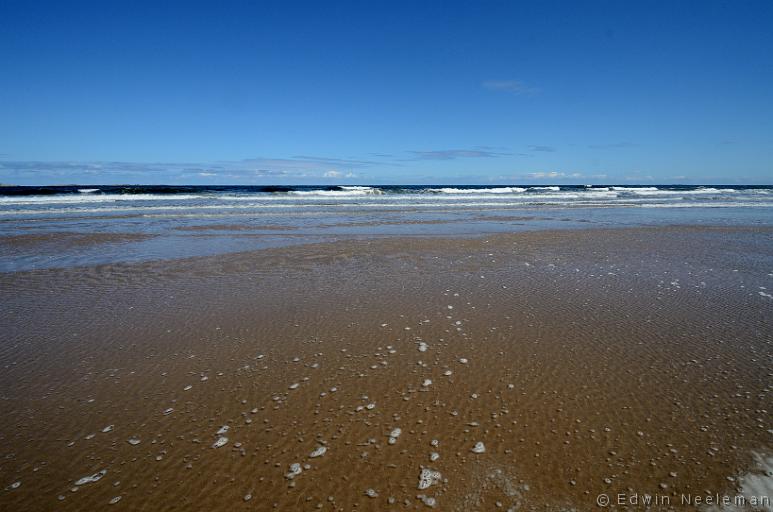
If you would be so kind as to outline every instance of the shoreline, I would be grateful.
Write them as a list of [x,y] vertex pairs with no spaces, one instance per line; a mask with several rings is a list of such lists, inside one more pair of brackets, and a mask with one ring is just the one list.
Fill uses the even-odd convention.
[[[193,233],[185,236],[196,239],[238,239],[284,237],[282,243],[251,248],[241,248],[237,245],[232,249],[210,254],[159,257],[155,259],[121,260],[116,251],[111,256],[117,260],[92,263],[64,263],[59,266],[0,271],[0,275],[9,275],[29,272],[60,271],[70,269],[111,266],[126,267],[182,262],[216,262],[223,259],[259,259],[279,256],[285,258],[284,251],[297,252],[303,247],[323,249],[348,244],[362,244],[366,247],[374,242],[403,246],[428,241],[423,246],[455,246],[458,241],[470,241],[487,239],[506,240],[511,237],[523,237],[528,240],[554,238],[558,236],[587,231],[599,234],[619,232],[664,233],[676,231],[735,232],[752,232],[773,234],[773,225],[740,224],[736,225],[677,223],[657,225],[631,225],[609,226],[580,221],[562,228],[533,226],[516,231],[501,230],[484,232],[391,234],[386,233],[330,235],[324,234],[296,233],[298,228],[289,226],[276,227],[270,226],[251,228],[235,225],[204,225],[175,227],[174,230]],[[106,232],[89,234],[63,231],[0,237],[0,246],[4,245],[12,252],[6,257],[19,258],[13,251],[29,250],[34,252],[80,248],[92,248],[100,246],[110,246],[114,249],[123,245],[151,240],[164,241],[160,235],[119,232]],[[514,216],[503,217],[495,216],[491,219],[497,221],[518,222],[517,226],[526,226],[521,222],[530,220],[571,221],[566,219]],[[405,224],[395,222],[378,222],[358,225],[366,227]],[[439,221],[423,222],[418,221],[414,224],[433,225],[451,223],[451,221]],[[224,233],[211,234],[207,231],[224,231]],[[249,230],[258,231],[253,233],[241,233]],[[288,231],[277,235],[274,231]]]

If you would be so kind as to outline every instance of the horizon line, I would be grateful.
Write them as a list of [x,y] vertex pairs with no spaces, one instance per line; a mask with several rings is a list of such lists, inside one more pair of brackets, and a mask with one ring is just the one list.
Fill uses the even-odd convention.
[[109,187],[132,186],[155,187],[398,187],[402,186],[417,187],[443,186],[482,187],[517,187],[524,186],[529,187],[550,186],[579,187],[590,186],[594,187],[615,186],[647,186],[651,187],[664,186],[679,186],[702,187],[706,186],[745,187],[761,186],[766,187],[773,187],[773,183],[723,183],[719,182],[691,183],[678,182],[672,183],[611,182],[607,183],[457,183],[332,183],[302,184],[280,183],[257,184],[215,183],[197,184],[191,183],[185,184],[165,183],[153,184],[141,183],[112,183],[108,184],[80,183],[52,184],[20,184],[0,183],[0,188],[8,188],[23,187],[30,188],[53,187]]

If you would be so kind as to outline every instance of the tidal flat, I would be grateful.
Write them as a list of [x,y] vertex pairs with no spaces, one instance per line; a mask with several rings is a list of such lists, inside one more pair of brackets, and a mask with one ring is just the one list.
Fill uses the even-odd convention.
[[661,226],[586,230],[551,230],[470,237],[399,237],[319,243],[211,256],[0,273],[2,344],[0,350],[1,509],[8,510],[295,510],[593,510],[600,494],[670,496],[672,508],[684,508],[680,496],[770,496],[773,446],[770,421],[773,356],[773,229],[764,227]]

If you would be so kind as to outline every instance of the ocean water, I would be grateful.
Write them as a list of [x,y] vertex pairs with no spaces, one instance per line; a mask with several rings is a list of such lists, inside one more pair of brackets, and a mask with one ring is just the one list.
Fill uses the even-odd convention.
[[0,187],[0,215],[62,214],[128,212],[140,214],[156,211],[239,210],[258,211],[270,209],[296,210],[300,208],[343,209],[457,208],[462,207],[490,208],[507,207],[604,207],[617,206],[634,207],[773,207],[773,186],[491,186],[391,186],[94,186]]
[[482,186],[90,186],[0,187],[0,271],[4,272],[44,268],[185,257],[242,251],[300,243],[333,241],[348,237],[389,236],[467,236],[520,230],[676,224],[727,225],[773,225],[773,186]]

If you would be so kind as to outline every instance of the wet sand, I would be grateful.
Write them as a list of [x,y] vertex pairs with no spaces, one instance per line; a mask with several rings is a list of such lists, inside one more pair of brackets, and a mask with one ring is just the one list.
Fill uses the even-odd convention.
[[[653,509],[695,509],[683,497],[770,493],[770,479],[759,468],[772,462],[773,230],[767,228],[675,227],[528,232],[480,237],[431,239],[426,237],[353,240],[190,259],[0,274],[1,326],[0,371],[0,510],[430,510],[597,510],[598,494],[652,495],[671,502]],[[428,488],[418,489],[423,468],[425,478]],[[644,508],[613,504],[612,509]]]
[[67,249],[75,247],[85,247],[103,244],[132,242],[147,239],[149,235],[129,233],[87,233],[65,232],[49,232],[47,233],[40,233],[4,236],[0,236],[0,247],[6,257],[14,254],[18,250],[53,251]]
[[263,230],[278,231],[290,231],[298,228],[291,226],[274,225],[252,226],[247,226],[240,224],[206,224],[204,225],[180,226],[175,229],[182,231],[254,231],[259,231]]

